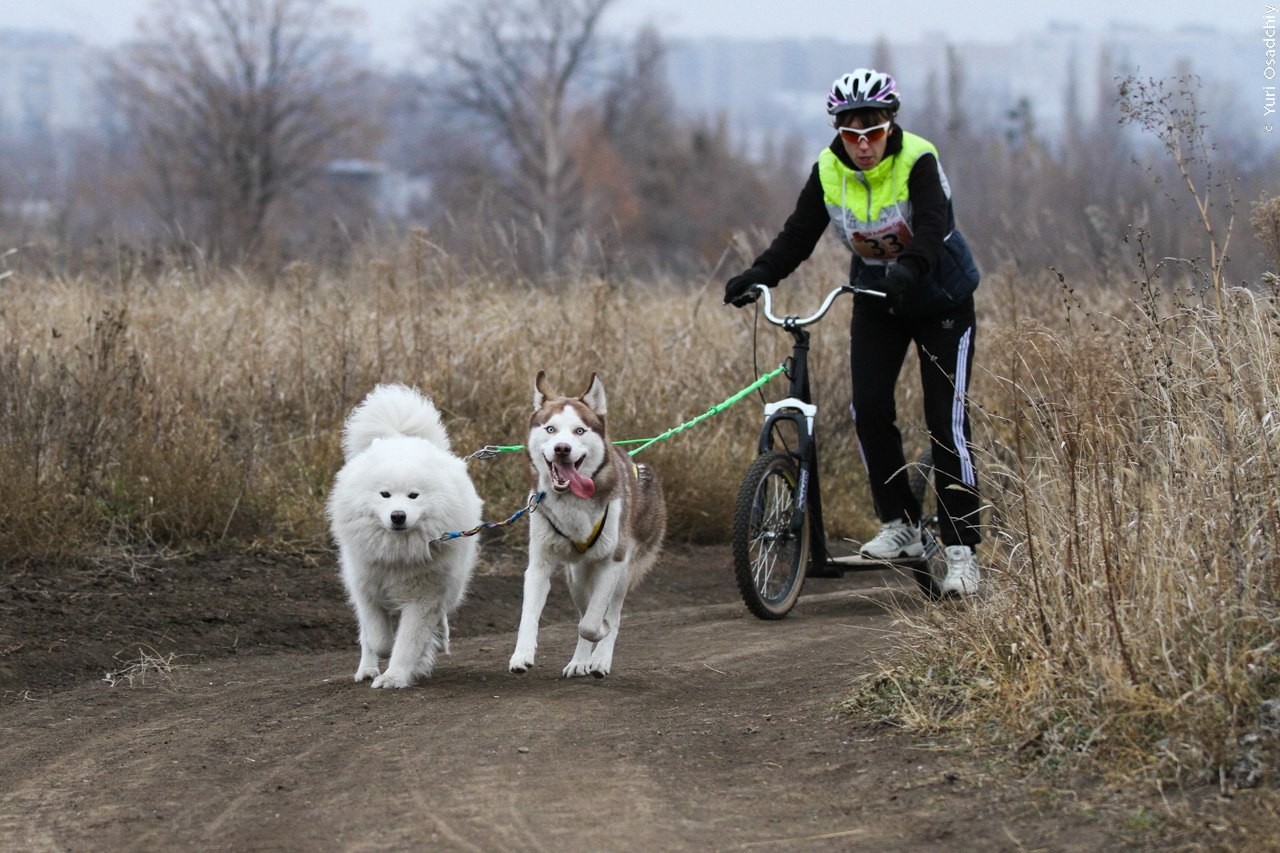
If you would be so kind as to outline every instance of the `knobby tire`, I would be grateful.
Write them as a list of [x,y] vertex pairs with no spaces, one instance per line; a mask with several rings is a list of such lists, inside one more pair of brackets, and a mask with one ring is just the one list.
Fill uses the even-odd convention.
[[760,619],[775,620],[785,617],[795,604],[804,583],[810,553],[810,525],[807,518],[797,517],[799,494],[799,466],[795,457],[787,453],[775,451],[760,455],[749,468],[740,487],[735,508],[732,538],[735,574],[740,593],[748,609]]

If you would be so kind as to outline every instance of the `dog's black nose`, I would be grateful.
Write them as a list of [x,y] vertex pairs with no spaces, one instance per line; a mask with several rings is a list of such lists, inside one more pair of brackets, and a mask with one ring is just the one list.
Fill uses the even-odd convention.
[[554,448],[554,452],[557,457],[563,457],[569,455],[571,451],[570,445],[566,443],[557,443]]
[[407,517],[405,512],[401,510],[396,510],[390,513],[390,519],[393,525],[398,526],[404,526]]

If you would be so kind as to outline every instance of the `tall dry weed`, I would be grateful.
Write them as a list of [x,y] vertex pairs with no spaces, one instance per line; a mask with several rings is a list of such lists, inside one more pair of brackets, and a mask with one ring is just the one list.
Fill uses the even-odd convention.
[[1266,717],[1280,687],[1280,498],[1275,479],[1280,450],[1280,311],[1275,298],[1233,288],[1219,297],[1145,290],[1139,299],[1122,306],[1073,298],[1075,313],[1054,324],[1030,321],[1003,333],[997,352],[988,351],[990,395],[983,410],[993,442],[983,454],[1005,476],[989,479],[989,494],[1000,510],[987,555],[989,594],[970,605],[903,616],[923,636],[857,690],[849,710],[934,729],[995,717],[1024,752],[1051,765],[1086,760],[1158,778],[1211,778],[1225,785],[1258,783],[1260,766],[1279,774],[1280,732]]

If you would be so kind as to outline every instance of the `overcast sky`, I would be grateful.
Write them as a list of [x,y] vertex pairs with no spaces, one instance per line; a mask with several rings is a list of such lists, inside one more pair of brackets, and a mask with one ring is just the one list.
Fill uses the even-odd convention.
[[[630,28],[642,23],[652,23],[669,38],[720,36],[732,38],[829,37],[849,41],[870,41],[883,35],[892,42],[911,43],[936,33],[947,33],[952,41],[979,40],[1008,41],[1020,33],[1041,31],[1052,22],[1065,22],[1097,30],[1117,21],[1165,31],[1189,24],[1210,25],[1222,30],[1262,33],[1265,11],[1276,0],[1067,0],[1058,3],[1039,0],[952,0],[948,2],[859,4],[845,0],[617,0],[604,21],[611,28]],[[130,36],[135,20],[149,9],[151,0],[0,0],[0,28],[71,30],[94,44],[112,44]],[[448,5],[449,0],[372,0],[341,4],[364,9],[368,18],[365,34],[381,60],[394,61],[407,51],[414,18]]]

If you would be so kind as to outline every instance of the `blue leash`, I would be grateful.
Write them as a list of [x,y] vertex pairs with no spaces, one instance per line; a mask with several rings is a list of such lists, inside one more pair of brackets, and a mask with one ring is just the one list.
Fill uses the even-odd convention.
[[531,493],[527,504],[504,521],[498,522],[484,522],[466,531],[448,532],[436,538],[433,542],[442,542],[464,537],[473,536],[486,529],[496,529],[510,525],[528,513],[533,513],[546,494],[542,492]]

